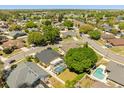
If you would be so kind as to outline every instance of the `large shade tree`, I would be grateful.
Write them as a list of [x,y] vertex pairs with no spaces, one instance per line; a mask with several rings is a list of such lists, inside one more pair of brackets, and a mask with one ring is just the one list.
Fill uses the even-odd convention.
[[31,32],[30,34],[29,32],[28,39],[29,44],[33,44],[40,45],[46,42],[45,38],[42,34],[41,32]]
[[92,25],[88,24],[86,24],[82,25],[79,29],[80,33],[88,34],[87,33],[94,30],[94,27]]
[[48,26],[44,26],[43,29],[43,34],[44,36],[47,40],[48,41],[53,44],[56,40],[57,37],[59,37],[59,29],[55,27],[53,27],[50,25]]
[[122,23],[119,23],[119,27],[120,29],[124,29],[124,22],[120,22]]
[[89,47],[87,46],[89,45],[86,45],[82,48],[76,48],[70,49],[67,53],[65,57],[65,62],[70,70],[72,70],[78,73],[81,73],[87,71],[92,67],[94,66],[97,61],[97,58],[98,60],[96,53],[93,51],[94,50]]
[[30,21],[26,23],[25,27],[28,28],[36,28],[37,27],[37,23],[36,25],[33,21]]
[[64,27],[65,26],[68,28],[73,27],[73,22],[68,20],[64,21],[63,25],[64,23]]
[[91,31],[88,33],[92,39],[96,40],[100,39],[101,35],[100,31],[94,30],[96,31]]

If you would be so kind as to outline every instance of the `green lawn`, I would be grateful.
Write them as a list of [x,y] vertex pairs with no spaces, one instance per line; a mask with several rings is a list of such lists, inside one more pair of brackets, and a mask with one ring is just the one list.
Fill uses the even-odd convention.
[[106,66],[108,63],[108,61],[103,58],[104,59],[102,59],[96,63],[96,66],[102,65],[101,64]]
[[99,45],[103,46],[107,43],[103,40],[99,39],[100,40],[95,40]]
[[114,52],[115,52],[120,55],[124,56],[124,46],[116,46],[109,49]]
[[77,76],[79,75],[73,72],[70,72],[69,69],[67,69],[59,75],[58,76],[59,78],[66,82],[67,80],[71,80],[70,81],[76,78],[76,76]]
[[96,54],[98,58],[98,62],[99,61],[104,57],[99,54],[97,52]]

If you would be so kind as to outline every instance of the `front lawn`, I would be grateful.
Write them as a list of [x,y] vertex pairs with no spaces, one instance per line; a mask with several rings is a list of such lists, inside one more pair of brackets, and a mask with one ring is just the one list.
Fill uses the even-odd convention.
[[98,61],[99,61],[104,57],[99,54],[97,52],[96,54],[98,58],[97,62]]
[[103,58],[104,59],[102,59],[96,63],[96,66],[102,65],[101,64],[106,66],[108,64],[108,60],[107,60]]
[[102,46],[103,46],[107,43],[103,40],[99,39],[100,40],[95,40],[96,42],[97,43]]
[[63,84],[59,81],[53,77],[52,76],[49,80],[52,86],[56,88],[64,88],[64,84]]
[[79,75],[73,72],[69,71],[69,69],[67,69],[59,75],[58,76],[59,78],[66,82],[67,80],[71,80],[70,81],[76,78],[76,76],[77,76]]
[[114,52],[115,52],[120,55],[124,56],[124,46],[115,46],[109,49],[112,50]]

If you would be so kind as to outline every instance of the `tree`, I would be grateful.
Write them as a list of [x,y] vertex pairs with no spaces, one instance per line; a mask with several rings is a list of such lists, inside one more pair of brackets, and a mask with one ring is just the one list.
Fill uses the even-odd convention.
[[53,44],[54,43],[55,43],[57,37],[59,37],[59,29],[51,26],[51,25],[47,26],[44,26],[43,29],[43,33],[45,34],[43,34],[47,41],[48,41]]
[[11,54],[13,51],[14,50],[10,48],[6,48],[2,51],[6,54]]
[[96,31],[91,31],[87,34],[89,34],[91,38],[96,40],[100,39],[101,35],[101,33],[100,32],[95,30]]
[[41,45],[47,41],[45,39],[41,32],[31,32],[30,34],[29,32],[28,39],[29,44],[32,44]]
[[47,25],[51,25],[51,21],[47,20],[44,22],[44,25],[49,26]]
[[58,21],[61,22],[62,22],[63,18],[63,15],[61,13],[58,18]]
[[88,24],[85,24],[81,26],[79,30],[81,34],[82,33],[87,34],[89,32],[94,30],[94,27],[93,26]]
[[16,24],[12,24],[9,29],[10,31],[17,30],[21,30],[23,28],[21,26]]
[[120,22],[122,23],[119,23],[119,27],[121,30],[124,29],[124,22]]
[[25,28],[36,28],[37,26],[34,22],[30,21],[28,22],[27,22],[25,26],[27,27]]
[[70,70],[72,70],[78,73],[81,73],[85,71],[86,72],[92,67],[94,66],[97,61],[97,58],[98,60],[96,53],[93,51],[94,50],[89,47],[84,47],[82,48],[74,48],[69,50],[64,58],[65,60],[65,62]]
[[119,33],[118,32],[116,29],[112,29],[111,33],[115,35]]
[[68,28],[73,27],[73,22],[68,20],[64,21],[63,25],[64,23],[64,27],[65,26]]

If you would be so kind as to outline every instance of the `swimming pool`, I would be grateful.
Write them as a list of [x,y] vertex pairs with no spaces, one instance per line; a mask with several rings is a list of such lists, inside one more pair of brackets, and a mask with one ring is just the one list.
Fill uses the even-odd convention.
[[102,80],[106,77],[105,76],[103,73],[103,69],[101,68],[97,68],[95,72],[94,71],[93,76],[97,78],[98,79]]
[[60,65],[56,67],[55,67],[54,71],[55,73],[59,73],[63,71],[66,67],[64,65]]

